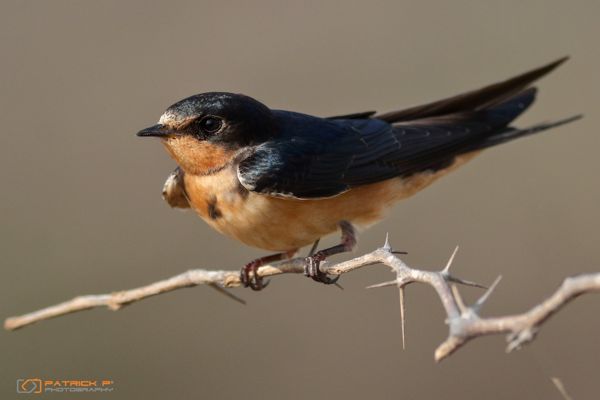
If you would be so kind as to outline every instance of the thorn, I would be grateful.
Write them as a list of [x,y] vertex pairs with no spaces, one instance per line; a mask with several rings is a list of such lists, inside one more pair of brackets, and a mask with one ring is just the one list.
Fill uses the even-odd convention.
[[451,288],[456,304],[459,309],[459,311],[463,314],[467,311],[467,307],[466,307],[461,295],[460,294],[456,285],[452,285]]
[[458,246],[456,246],[450,257],[450,258],[446,264],[446,265],[442,271],[443,272],[447,274],[450,269],[450,267],[454,261],[454,258],[458,252]]
[[535,337],[537,333],[538,329],[535,327],[529,327],[522,330],[514,332],[508,335],[507,340],[509,343],[506,349],[507,354],[508,353],[522,348],[524,344],[531,342]]
[[498,276],[491,286],[487,289],[487,290],[477,301],[471,308],[477,313],[478,312],[494,290],[500,281],[502,277],[503,276]]
[[243,299],[233,294],[229,291],[218,285],[213,283],[212,283],[207,286],[209,286],[216,290],[220,293],[226,296],[235,301],[245,305],[246,301]]
[[552,377],[551,380],[556,387],[557,389],[565,400],[573,400],[573,399],[569,394],[566,389],[561,379],[557,377]]
[[366,287],[366,289],[380,288],[392,286],[397,286],[397,282],[395,279],[394,281],[390,281],[377,284],[374,284]]
[[337,287],[341,290],[344,290],[343,286],[336,282],[332,283],[335,284],[333,285]]
[[392,250],[392,248],[389,242],[389,232],[386,232],[386,236],[384,245],[383,246],[383,250],[391,252]]
[[400,312],[401,316],[401,323],[402,343],[402,349],[405,350],[405,311],[404,290],[404,286],[400,286],[399,289]]
[[391,251],[392,254],[402,254],[404,255],[409,254],[405,251]]
[[475,287],[483,289],[489,288],[485,286],[472,281],[462,279],[451,275],[446,273],[445,277],[447,281],[468,286]]

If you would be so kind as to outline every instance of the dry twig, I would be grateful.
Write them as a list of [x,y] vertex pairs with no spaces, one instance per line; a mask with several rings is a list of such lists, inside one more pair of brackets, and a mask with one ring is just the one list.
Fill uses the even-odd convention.
[[[332,265],[324,264],[320,269],[330,275],[340,275],[362,267],[377,264],[383,264],[391,268],[396,275],[395,280],[371,286],[368,288],[395,286],[400,289],[402,318],[404,318],[403,290],[408,284],[415,283],[428,284],[435,289],[445,310],[449,327],[449,337],[435,350],[435,360],[439,361],[447,357],[470,340],[477,337],[494,334],[507,333],[507,351],[511,351],[533,340],[541,325],[552,315],[577,296],[586,293],[600,290],[600,273],[587,274],[565,279],[559,288],[548,298],[524,313],[499,317],[481,317],[479,312],[499,281],[498,278],[474,305],[466,306],[456,286],[459,284],[479,287],[483,286],[458,278],[448,272],[456,254],[456,249],[447,264],[441,271],[428,271],[411,268],[395,255],[387,239],[384,247],[351,260]],[[171,278],[138,288],[107,294],[80,296],[68,301],[27,314],[6,319],[3,326],[8,330],[14,330],[47,319],[83,310],[105,306],[112,310],[117,310],[126,305],[152,296],[182,288],[206,284],[223,291],[227,288],[240,287],[239,271],[225,271],[194,269]],[[298,258],[280,264],[264,266],[258,269],[258,274],[264,277],[288,273],[304,273],[304,258]]]

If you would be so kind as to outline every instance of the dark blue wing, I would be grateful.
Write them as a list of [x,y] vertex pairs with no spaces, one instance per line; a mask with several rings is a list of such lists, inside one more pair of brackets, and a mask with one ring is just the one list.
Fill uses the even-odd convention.
[[281,127],[279,137],[259,146],[238,165],[238,176],[241,183],[250,190],[278,196],[292,196],[300,198],[313,198],[334,196],[356,186],[377,182],[399,176],[408,176],[423,171],[443,168],[451,163],[456,155],[502,143],[527,134],[538,132],[569,121],[575,118],[548,124],[541,124],[522,131],[507,125],[531,104],[535,95],[535,88],[525,89],[534,81],[553,70],[568,58],[562,59],[504,81],[456,96],[420,106],[378,115],[368,112],[351,114],[325,119],[281,111],[273,112]]
[[520,132],[506,126],[533,102],[536,89],[529,89],[501,103],[484,110],[453,114],[398,124],[390,124],[379,119],[323,119],[306,115],[282,111],[274,111],[282,133],[276,139],[260,145],[239,164],[238,175],[241,183],[250,190],[276,196],[289,196],[299,198],[318,198],[334,196],[356,186],[373,183],[399,176],[407,176],[427,170],[435,170],[448,166],[456,155],[498,143],[493,137],[512,138],[519,135],[507,135],[507,132]]
[[360,112],[348,114],[332,116],[326,118],[330,119],[338,120],[341,119],[366,119],[370,118],[376,114],[376,111],[367,111],[365,112]]
[[291,196],[301,198],[313,198],[334,196],[347,190],[351,184],[345,179],[345,175],[355,163],[364,160],[373,161],[386,154],[393,144],[393,137],[388,134],[392,127],[383,121],[375,120],[328,120],[290,112],[275,111],[283,134],[279,137],[257,147],[254,152],[239,164],[239,179],[246,188],[258,192],[281,196]]

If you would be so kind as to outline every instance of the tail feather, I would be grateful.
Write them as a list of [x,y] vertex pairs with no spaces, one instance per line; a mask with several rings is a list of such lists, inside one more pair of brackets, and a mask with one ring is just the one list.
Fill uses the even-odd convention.
[[434,102],[402,110],[376,115],[373,117],[391,123],[395,123],[418,119],[436,117],[456,113],[480,110],[503,101],[521,92],[525,89],[532,83],[555,69],[564,62],[568,60],[567,56],[541,67],[501,82],[487,86],[483,88]]
[[484,121],[493,127],[498,128],[506,127],[531,106],[535,100],[538,88],[532,87],[522,91],[519,93],[505,99],[501,102],[475,112],[476,115],[480,115]]
[[481,149],[508,142],[518,138],[525,137],[531,135],[550,129],[564,125],[582,118],[583,114],[579,114],[555,121],[537,124],[524,128],[509,127],[504,131],[489,137],[486,140],[479,144],[478,148],[473,150]]

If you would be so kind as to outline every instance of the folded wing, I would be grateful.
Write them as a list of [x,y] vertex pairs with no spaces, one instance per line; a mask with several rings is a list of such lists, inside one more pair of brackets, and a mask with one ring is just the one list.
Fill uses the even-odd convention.
[[283,131],[279,138],[261,145],[238,165],[238,176],[241,183],[250,190],[274,196],[308,199],[335,196],[354,187],[397,177],[405,177],[425,171],[434,171],[449,166],[457,155],[495,145],[528,134],[544,130],[569,120],[522,129],[511,127],[510,123],[530,106],[535,98],[536,88],[524,88],[533,80],[556,68],[564,59],[495,85],[427,105],[372,117],[372,112],[324,119],[282,111],[275,112]]

